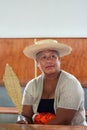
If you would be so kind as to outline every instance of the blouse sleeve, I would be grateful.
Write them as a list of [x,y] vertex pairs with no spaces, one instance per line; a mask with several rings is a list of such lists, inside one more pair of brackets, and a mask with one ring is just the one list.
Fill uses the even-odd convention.
[[29,82],[26,86],[23,93],[22,104],[25,105],[32,105],[34,100],[33,91],[33,85]]
[[73,81],[75,80],[70,80],[66,81],[62,87],[61,86],[59,97],[59,101],[57,101],[57,107],[69,109],[79,110],[78,109],[81,104],[81,102],[84,102],[81,100],[84,100],[84,93],[82,88],[80,84],[77,80]]

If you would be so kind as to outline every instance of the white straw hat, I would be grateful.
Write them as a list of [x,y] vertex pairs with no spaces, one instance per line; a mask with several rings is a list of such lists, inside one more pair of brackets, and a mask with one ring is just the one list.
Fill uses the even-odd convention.
[[72,48],[70,46],[60,43],[59,44],[57,40],[50,39],[46,39],[44,40],[40,40],[35,42],[35,44],[25,47],[24,51],[23,51],[26,56],[35,60],[36,58],[36,54],[44,50],[56,50],[59,54],[60,57],[67,55],[72,51]]

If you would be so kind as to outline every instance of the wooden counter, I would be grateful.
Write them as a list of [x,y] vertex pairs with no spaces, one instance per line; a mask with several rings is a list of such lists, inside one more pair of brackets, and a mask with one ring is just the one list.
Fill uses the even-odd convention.
[[18,114],[18,112],[16,108],[17,107],[0,107],[0,114]]
[[87,130],[87,126],[70,126],[56,125],[31,125],[17,124],[0,124],[0,130]]

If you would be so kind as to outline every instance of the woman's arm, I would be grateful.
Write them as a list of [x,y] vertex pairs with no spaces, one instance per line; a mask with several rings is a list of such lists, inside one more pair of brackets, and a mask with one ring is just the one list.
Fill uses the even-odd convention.
[[56,112],[56,117],[47,123],[50,125],[52,124],[53,125],[70,125],[72,120],[76,113],[76,110],[69,109],[59,108],[58,108]]

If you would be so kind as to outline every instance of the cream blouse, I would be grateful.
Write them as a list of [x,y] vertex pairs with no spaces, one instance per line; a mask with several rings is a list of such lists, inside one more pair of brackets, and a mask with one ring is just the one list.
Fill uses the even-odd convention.
[[[71,124],[74,125],[86,125],[85,117],[84,100],[84,92],[82,87],[79,81],[72,75],[62,70],[56,87],[55,93],[54,104],[54,109],[56,114],[56,109],[60,108],[71,109],[77,110],[77,112],[74,118],[73,119]],[[37,113],[37,109],[40,101],[43,89],[43,84],[44,74],[41,75],[36,78],[35,78],[28,82],[25,88],[23,96],[22,104],[25,105],[32,105],[33,107],[33,112],[36,113]]]

